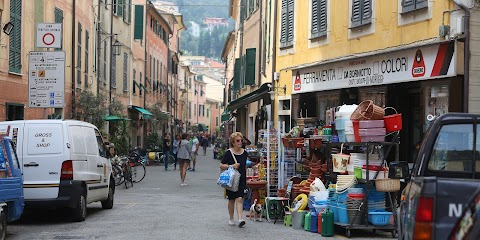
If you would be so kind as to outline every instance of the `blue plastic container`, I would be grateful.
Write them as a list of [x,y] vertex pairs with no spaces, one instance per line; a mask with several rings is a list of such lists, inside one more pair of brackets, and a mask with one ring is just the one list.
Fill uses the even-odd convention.
[[376,210],[378,211],[369,211],[368,219],[373,225],[378,226],[384,226],[388,225],[390,219],[392,214],[392,212],[388,212],[380,210]]
[[345,130],[345,121],[348,119],[344,118],[338,118],[340,119],[336,119],[335,122],[335,128],[337,131],[340,130]]
[[313,232],[317,233],[318,231],[318,213],[314,211],[311,212],[310,221],[310,232]]
[[338,135],[338,138],[339,142],[347,142],[346,139],[345,130],[339,130],[337,131]]
[[348,214],[346,206],[346,204],[342,203],[341,204],[339,203],[337,207],[337,211],[339,216],[338,217],[338,221],[339,223],[348,224]]

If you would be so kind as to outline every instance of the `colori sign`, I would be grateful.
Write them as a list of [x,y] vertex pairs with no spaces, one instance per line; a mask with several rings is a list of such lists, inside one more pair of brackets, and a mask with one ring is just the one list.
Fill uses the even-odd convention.
[[422,80],[445,77],[456,76],[456,68],[455,42],[449,42],[440,44],[418,47],[365,57],[356,59],[324,64],[292,71],[292,84],[293,94],[300,93],[356,87],[361,87]]

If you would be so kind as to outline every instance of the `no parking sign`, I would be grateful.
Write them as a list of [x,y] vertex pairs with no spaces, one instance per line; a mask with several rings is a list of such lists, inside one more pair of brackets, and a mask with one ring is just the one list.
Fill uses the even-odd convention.
[[62,46],[62,24],[60,23],[38,23],[37,26],[36,43],[36,47],[43,48],[61,48]]

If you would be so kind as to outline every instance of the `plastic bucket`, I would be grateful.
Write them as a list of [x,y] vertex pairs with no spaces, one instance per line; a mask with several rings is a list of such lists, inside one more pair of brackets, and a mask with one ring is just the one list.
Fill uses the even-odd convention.
[[354,132],[355,140],[355,142],[361,142],[361,138],[359,134],[359,121],[352,120]]
[[348,215],[347,208],[346,204],[338,204],[337,211],[339,216],[338,217],[338,222],[345,224],[349,223],[348,222]]
[[398,131],[402,129],[402,114],[400,114],[395,110],[397,109],[390,107],[388,107],[383,110],[389,109],[393,109],[395,112],[395,114],[386,116],[384,116],[384,121],[386,130],[388,133],[391,132]]

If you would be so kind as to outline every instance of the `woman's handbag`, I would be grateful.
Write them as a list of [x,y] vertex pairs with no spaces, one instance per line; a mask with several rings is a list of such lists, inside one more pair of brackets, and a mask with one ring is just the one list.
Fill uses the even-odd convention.
[[[238,190],[240,178],[240,173],[235,169],[231,166],[228,166],[230,167],[226,170],[220,173],[219,180],[218,178],[217,184],[222,187],[228,190],[233,192],[237,192]],[[237,162],[236,158],[231,150],[229,150],[235,162],[236,164]]]

